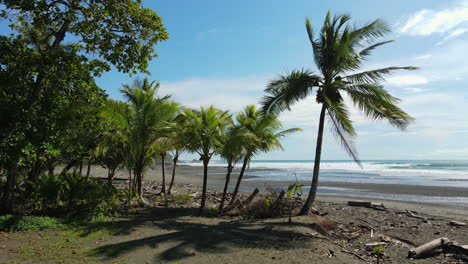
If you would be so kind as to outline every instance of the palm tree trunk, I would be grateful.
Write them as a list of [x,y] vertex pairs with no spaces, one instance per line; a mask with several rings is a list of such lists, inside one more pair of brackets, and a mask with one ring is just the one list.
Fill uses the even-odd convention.
[[304,215],[308,214],[315,200],[317,191],[319,175],[320,167],[321,155],[323,136],[325,116],[326,109],[326,105],[323,103],[320,116],[318,132],[316,146],[316,150],[314,164],[313,176],[311,186],[308,197],[306,201],[299,214],[300,215]]
[[16,186],[17,181],[18,167],[17,162],[12,162],[10,163],[7,169],[7,180],[4,192],[1,203],[0,204],[0,212],[4,213],[8,213],[13,211],[14,203],[14,190]]
[[81,176],[82,175],[83,161],[84,160],[81,160],[79,166],[79,175]]
[[173,165],[171,181],[169,186],[168,193],[170,194],[172,190],[175,179],[175,175],[177,163],[179,156],[179,152],[177,149],[173,159]]
[[165,178],[165,154],[161,154],[161,158],[162,172],[162,186],[161,193],[164,194],[166,193]]
[[199,211],[199,215],[201,215],[205,206],[206,201],[206,197],[207,181],[208,167],[209,159],[205,156],[203,159],[204,172],[203,179],[203,184],[201,202]]
[[143,173],[143,169],[142,167],[138,167],[135,171],[135,175],[137,182],[137,191],[139,199],[140,205],[146,206],[148,204],[146,200],[145,200],[143,196],[142,183]]
[[229,185],[230,177],[232,170],[233,166],[232,165],[232,159],[231,159],[229,160],[228,161],[228,165],[227,170],[226,179],[223,191],[223,194],[220,203],[218,211],[220,213],[222,213],[226,197],[228,185]]
[[90,175],[91,165],[91,159],[88,159],[87,166],[86,179],[88,179]]
[[248,155],[244,158],[243,163],[243,165],[239,174],[237,181],[236,186],[234,190],[233,194],[231,198],[230,205],[232,205],[233,204],[238,193],[238,192],[242,178],[244,174],[245,170],[250,158],[250,155]]

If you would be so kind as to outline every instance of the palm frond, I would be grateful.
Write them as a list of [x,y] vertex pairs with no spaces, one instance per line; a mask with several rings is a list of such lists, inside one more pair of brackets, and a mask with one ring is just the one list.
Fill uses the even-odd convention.
[[420,68],[411,66],[406,66],[404,67],[389,67],[372,70],[353,74],[343,77],[346,81],[353,83],[366,83],[370,84],[377,83],[386,79],[384,78],[396,71],[401,70],[416,70]]
[[331,121],[331,130],[335,136],[339,139],[342,146],[345,150],[353,159],[357,164],[361,165],[355,146],[354,139],[356,137],[356,133],[349,117],[349,112],[346,107],[346,105],[342,102],[337,103],[325,98],[327,106],[327,110],[328,116]]
[[262,98],[261,103],[263,106],[262,110],[266,113],[271,112],[276,114],[286,109],[290,109],[291,105],[310,95],[314,87],[318,86],[321,80],[320,76],[314,75],[310,70],[295,70],[290,73],[285,75],[281,75],[276,79],[270,82],[265,90],[267,95]]
[[358,107],[367,117],[376,120],[386,120],[392,125],[400,129],[404,130],[414,119],[395,104],[399,102],[399,99],[392,96],[378,84],[362,84],[360,85],[356,85],[346,88],[345,90],[349,95],[354,105]]

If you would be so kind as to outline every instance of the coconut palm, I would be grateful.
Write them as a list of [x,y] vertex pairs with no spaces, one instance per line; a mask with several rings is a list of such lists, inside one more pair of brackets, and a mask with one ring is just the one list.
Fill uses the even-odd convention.
[[[125,165],[125,156],[127,152],[127,146],[126,138],[122,131],[117,129],[109,129],[101,138],[97,146],[92,154],[93,158],[99,164],[108,169],[108,183],[111,184],[115,174],[116,170]],[[103,117],[108,116],[110,111],[111,116],[115,111],[120,112],[124,112],[127,107],[128,107],[126,103],[109,99],[105,103],[105,108],[103,112]],[[112,128],[112,119],[108,121]],[[89,167],[88,170],[89,173]]]
[[183,114],[178,114],[175,118],[172,123],[171,130],[172,130],[171,137],[173,143],[171,147],[170,152],[172,156],[172,161],[173,163],[171,179],[168,190],[169,195],[171,193],[175,181],[175,177],[177,165],[180,156],[183,152],[187,150],[188,139],[184,123],[185,119]]
[[344,99],[344,93],[348,96],[351,102],[368,117],[374,120],[387,120],[391,125],[404,130],[413,119],[395,104],[400,101],[387,92],[380,83],[388,75],[397,70],[415,70],[417,67],[389,67],[366,71],[358,72],[363,63],[371,54],[373,50],[392,41],[377,41],[390,31],[386,23],[378,19],[361,26],[349,25],[350,15],[339,15],[332,17],[328,11],[323,25],[318,35],[314,35],[309,19],[306,19],[306,28],[314,55],[314,60],[320,74],[314,74],[308,70],[295,70],[270,82],[265,90],[267,94],[262,101],[264,111],[278,113],[289,108],[293,104],[309,96],[316,89],[316,102],[322,105],[320,114],[313,175],[309,196],[300,213],[304,214],[308,213],[315,199],[318,181],[325,116],[327,115],[333,132],[349,155],[360,164],[353,142],[356,134],[349,116],[349,111]]
[[117,110],[110,113],[111,117],[115,120],[123,134],[125,135],[128,145],[128,152],[127,157],[128,165],[133,172],[137,185],[137,193],[141,203],[146,204],[143,197],[142,184],[145,169],[160,155],[160,151],[158,147],[158,141],[166,135],[168,124],[178,112],[179,107],[178,103],[171,101],[169,96],[157,97],[157,91],[159,87],[159,83],[155,81],[151,82],[146,78],[142,80],[136,79],[132,85],[124,85],[121,91],[128,102],[128,107],[123,110]]
[[207,108],[201,107],[199,112],[188,110],[184,111],[186,132],[188,137],[190,139],[187,146],[190,151],[198,153],[203,163],[204,172],[203,175],[203,183],[202,196],[199,214],[201,214],[205,206],[206,198],[208,167],[210,160],[220,147],[222,143],[222,139],[225,128],[233,122],[231,116],[226,112],[217,109],[212,106]]
[[223,136],[222,142],[222,146],[219,151],[219,155],[227,162],[227,168],[226,179],[224,187],[223,192],[218,211],[222,213],[226,197],[231,174],[234,167],[242,158],[245,153],[245,146],[246,146],[256,140],[255,135],[245,130],[242,126],[238,125],[229,126]]
[[298,128],[293,128],[281,131],[282,125],[277,115],[270,113],[266,113],[256,108],[255,105],[247,105],[236,117],[238,124],[244,129],[249,132],[254,136],[255,140],[251,140],[246,144],[244,145],[245,151],[243,158],[243,164],[237,180],[230,204],[233,204],[238,193],[239,188],[245,171],[252,158],[259,153],[271,151],[277,149],[283,149],[280,139],[289,134],[301,130]]

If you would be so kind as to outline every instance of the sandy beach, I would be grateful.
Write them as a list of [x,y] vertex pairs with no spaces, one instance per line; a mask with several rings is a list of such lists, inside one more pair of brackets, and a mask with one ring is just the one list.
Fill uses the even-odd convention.
[[[468,219],[468,188],[405,185],[397,184],[350,183],[334,182],[322,182],[319,188],[343,188],[374,193],[377,197],[370,198],[365,196],[359,196],[359,192],[353,192],[353,195],[340,195],[339,191],[335,191],[327,194],[321,194],[319,189],[318,201],[326,201],[345,202],[351,199],[367,200],[383,202],[388,206],[402,209],[406,209],[428,213],[434,215],[445,214]],[[192,184],[196,187],[201,187],[203,168],[199,167],[180,165],[176,171],[176,184]],[[241,191],[250,192],[255,188],[259,188],[263,193],[268,188],[285,188],[294,181],[255,181],[255,177],[249,176],[248,169],[244,177],[245,177],[241,184]],[[209,167],[208,187],[212,189],[219,190],[224,186],[225,180],[225,169],[221,167]],[[145,173],[145,180],[161,183],[162,175],[160,166],[156,166],[148,169]],[[97,177],[106,177],[107,173],[105,169],[97,166],[93,166],[91,172]],[[239,168],[234,170],[231,176],[230,188],[233,188],[238,176]],[[166,166],[166,183],[168,186],[172,171],[172,166]],[[128,179],[128,172],[124,171],[118,171],[115,176],[120,179]],[[444,202],[435,202],[430,199],[432,197]],[[310,183],[308,182],[299,182],[307,187]],[[458,201],[466,199],[466,204]],[[413,199],[404,200],[409,196]],[[387,198],[390,193],[391,199]]]

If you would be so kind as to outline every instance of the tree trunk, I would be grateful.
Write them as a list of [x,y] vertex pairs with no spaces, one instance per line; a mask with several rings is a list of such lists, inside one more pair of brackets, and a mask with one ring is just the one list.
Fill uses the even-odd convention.
[[79,166],[79,175],[82,176],[83,162],[83,160],[81,160]]
[[34,187],[37,183],[39,179],[40,174],[43,172],[43,168],[41,162],[33,162],[35,163],[31,166],[31,170],[28,173],[28,182],[26,182],[26,189],[28,194],[32,194]]
[[108,171],[108,184],[112,184],[114,176],[115,176],[116,167],[111,167],[113,168],[109,168]]
[[143,194],[142,186],[143,174],[143,167],[138,167],[135,172],[135,176],[137,181],[137,191],[140,205],[144,206],[148,205],[148,202],[144,199]]
[[51,175],[55,174],[54,173],[55,167],[54,162],[49,162],[47,165],[48,174]]
[[229,185],[230,177],[232,170],[233,166],[232,165],[232,159],[228,160],[228,166],[227,170],[226,179],[223,191],[223,194],[220,203],[218,211],[220,213],[222,213],[225,201],[226,198],[228,185]]
[[249,161],[250,157],[250,155],[248,155],[244,158],[243,163],[243,165],[239,174],[239,176],[237,180],[236,186],[233,192],[233,194],[231,198],[230,204],[228,205],[232,205],[235,200],[236,196],[237,196],[241,181],[247,165]]
[[205,206],[206,200],[207,179],[209,158],[205,156],[203,159],[204,172],[203,177],[203,187],[202,192],[201,203],[199,211],[199,215],[201,215]]
[[91,159],[88,159],[87,166],[86,179],[88,179],[90,175],[91,165]]
[[161,154],[161,158],[162,172],[162,186],[161,193],[164,194],[166,193],[165,178],[165,154]]
[[321,156],[322,144],[323,138],[324,124],[326,108],[325,104],[322,104],[322,106],[319,123],[318,133],[317,138],[315,158],[314,163],[313,176],[311,186],[308,197],[306,201],[299,214],[300,215],[304,215],[308,214],[315,200],[318,184]]
[[175,179],[175,175],[177,163],[179,156],[179,152],[177,149],[173,159],[173,165],[171,181],[169,186],[168,193],[170,194],[172,190]]
[[68,164],[67,164],[65,168],[62,170],[61,174],[64,174],[68,172],[77,162],[77,160],[73,160]]
[[16,186],[17,180],[18,166],[16,162],[13,162],[8,166],[7,171],[7,180],[4,192],[1,203],[0,204],[0,212],[3,213],[9,213],[13,211],[14,203],[14,190]]

